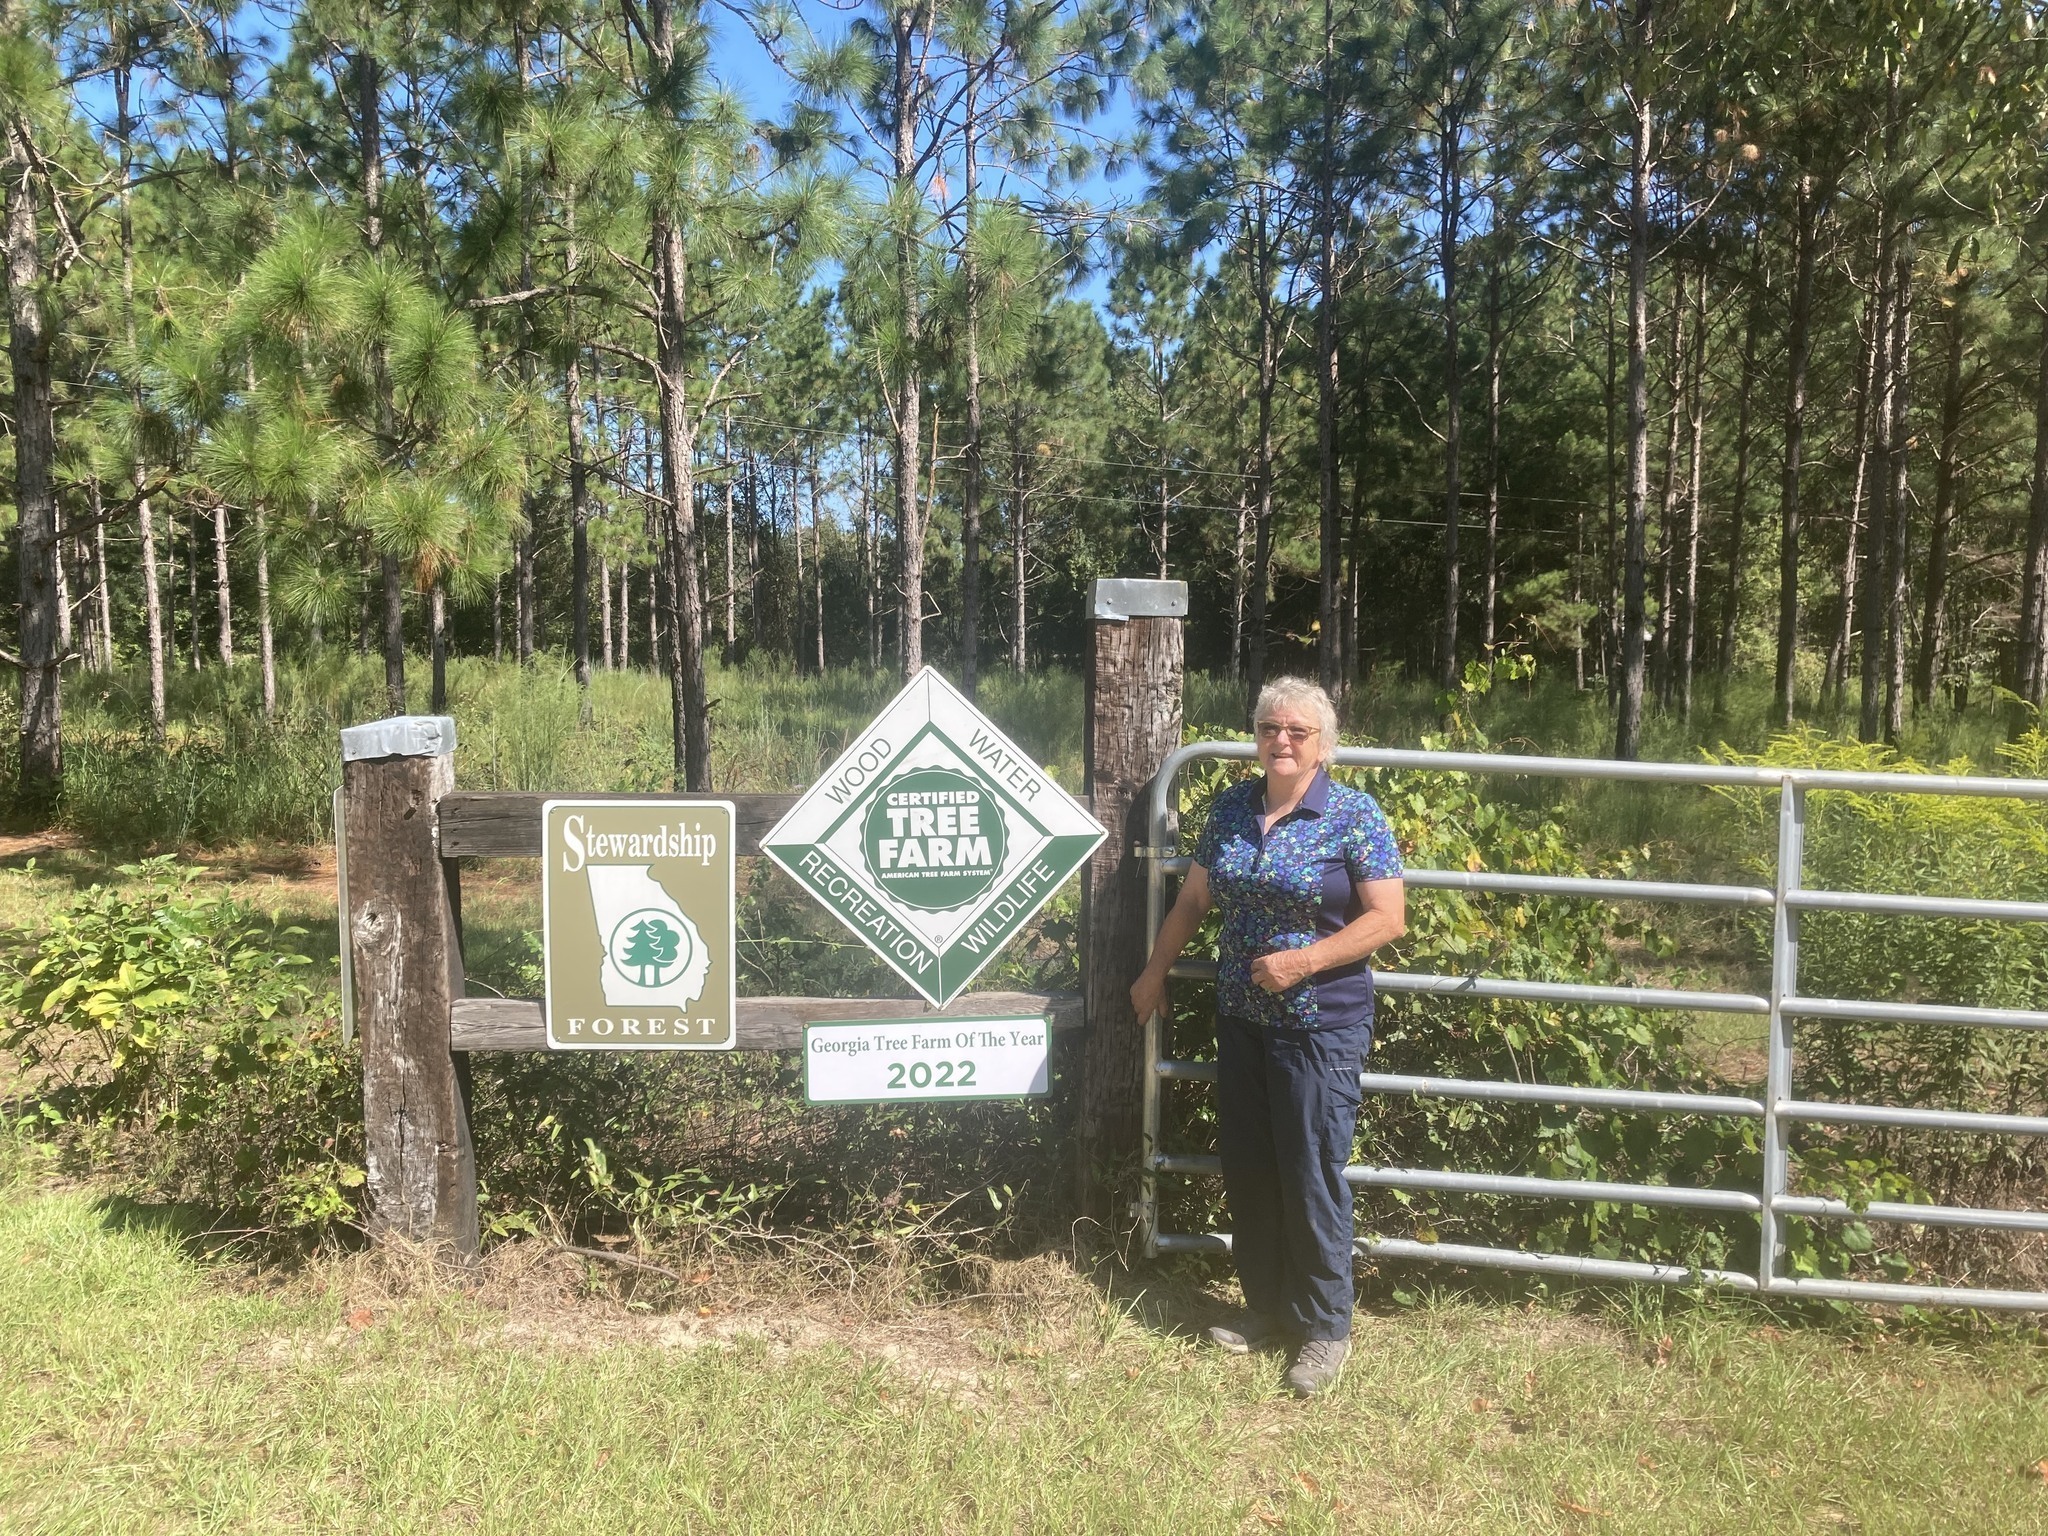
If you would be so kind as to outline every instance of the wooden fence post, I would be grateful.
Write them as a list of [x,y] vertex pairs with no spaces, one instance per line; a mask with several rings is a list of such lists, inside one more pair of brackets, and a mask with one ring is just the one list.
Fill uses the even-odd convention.
[[467,1262],[479,1248],[475,1163],[470,1133],[466,1062],[450,1049],[450,1004],[464,993],[457,864],[441,859],[436,836],[436,803],[453,788],[454,721],[440,716],[399,716],[343,730],[343,828],[350,888],[344,929],[350,949],[357,1027],[362,1042],[369,1233],[444,1247]]
[[1084,870],[1081,911],[1083,990],[1087,1027],[1082,1049],[1081,1100],[1077,1138],[1077,1210],[1103,1223],[1117,1225],[1115,1197],[1140,1150],[1144,1036],[1129,1002],[1128,989],[1146,960],[1145,862],[1132,851],[1147,844],[1146,790],[1165,758],[1181,743],[1186,584],[1180,581],[1099,579],[1090,584],[1091,654],[1087,684],[1086,779],[1094,814],[1110,835]]

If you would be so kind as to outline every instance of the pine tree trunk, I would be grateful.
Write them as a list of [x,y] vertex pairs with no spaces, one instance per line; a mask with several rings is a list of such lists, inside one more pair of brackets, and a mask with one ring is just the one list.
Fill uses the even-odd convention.
[[1366,456],[1364,448],[1367,432],[1364,392],[1362,389],[1357,434],[1360,447],[1353,457],[1353,476],[1347,540],[1347,564],[1343,621],[1342,681],[1345,705],[1348,711],[1352,693],[1361,675],[1360,635],[1359,630],[1361,588],[1365,563],[1365,540]]
[[[383,250],[380,68],[375,57],[366,50],[357,52],[353,62],[359,155],[365,216],[364,230],[367,247],[374,256]],[[382,641],[388,709],[395,715],[406,713],[406,694],[402,580],[398,558],[389,554],[379,557],[383,607]],[[382,341],[371,346],[371,357],[380,442],[387,447],[396,439],[394,397]]]
[[431,694],[430,713],[443,714],[447,709],[447,637],[445,584],[437,579],[430,590]]
[[1278,380],[1280,336],[1274,309],[1273,249],[1268,224],[1268,192],[1262,184],[1256,194],[1256,227],[1254,231],[1254,273],[1258,311],[1257,364],[1257,428],[1254,493],[1253,555],[1249,593],[1247,711],[1265,685],[1268,641],[1267,620],[1273,541],[1272,515],[1274,439],[1274,398]]
[[[590,709],[591,647],[590,561],[588,471],[585,436],[580,349],[574,297],[566,299],[566,325],[569,354],[565,380],[569,457],[569,484],[572,538],[572,640],[575,676],[583,696],[582,711],[587,721]],[[572,282],[578,274],[578,251],[575,235],[575,200],[572,186],[565,199],[566,269]],[[600,372],[597,418],[602,439],[602,380]]]
[[704,625],[693,479],[694,440],[684,394],[692,361],[685,295],[687,269],[680,228],[665,218],[657,220],[655,231],[657,291],[662,322],[658,337],[663,479],[667,502],[664,518],[665,558],[673,600],[671,685],[675,787],[693,794],[711,790],[711,733],[703,654]]
[[2048,299],[2044,299],[2036,386],[2033,457],[2028,529],[2019,627],[2018,692],[2037,709],[2048,695],[2048,638],[2048,568]]
[[810,502],[812,530],[812,571],[814,606],[815,663],[818,674],[822,676],[826,667],[825,607],[825,586],[822,555],[822,496],[817,452],[814,445],[808,457]]
[[1660,588],[1660,607],[1650,671],[1661,708],[1670,707],[1673,677],[1671,650],[1675,612],[1674,595],[1679,425],[1686,393],[1683,320],[1685,277],[1683,266],[1673,261],[1670,349],[1668,358],[1669,404],[1659,503],[1659,548],[1657,560]]
[[1462,491],[1461,472],[1461,370],[1457,288],[1462,182],[1460,159],[1462,126],[1448,102],[1444,104],[1445,119],[1440,123],[1441,149],[1437,191],[1438,207],[1437,239],[1441,288],[1442,373],[1445,398],[1444,457],[1444,517],[1443,598],[1437,673],[1439,687],[1450,691],[1458,681],[1458,630],[1461,590],[1459,541]]
[[[149,708],[152,737],[161,744],[167,731],[167,651],[171,641],[159,579],[157,544],[150,498],[145,494],[148,476],[141,452],[131,455],[131,488],[137,507],[144,595],[146,642],[149,676]],[[125,58],[112,74],[116,97],[116,130],[122,151],[118,203],[124,338],[132,355],[137,342],[134,309],[134,246],[131,202],[133,119],[130,114],[131,65]],[[139,416],[143,404],[138,380],[131,385],[131,405]]]
[[918,487],[923,377],[917,359],[922,333],[918,271],[921,242],[914,221],[921,200],[914,181],[917,171],[916,134],[920,106],[914,44],[924,6],[900,4],[893,17],[894,61],[890,100],[894,123],[894,193],[905,223],[895,231],[895,271],[903,356],[895,413],[895,479],[902,573],[902,657],[904,677],[914,676],[924,665],[923,647],[925,539]]
[[734,658],[736,644],[735,525],[735,475],[733,470],[731,417],[729,411],[725,414],[722,444],[724,459],[723,509],[724,513],[724,572],[725,590],[723,624],[724,655],[728,663]]
[[1903,731],[1908,637],[1911,496],[1909,486],[1911,343],[1911,283],[1914,240],[1910,225],[1902,238],[1896,259],[1894,344],[1895,376],[1890,434],[1889,487],[1890,531],[1888,539],[1884,613],[1885,739],[1895,745]]
[[1758,254],[1752,263],[1747,286],[1747,305],[1737,402],[1736,461],[1731,498],[1727,569],[1717,653],[1717,708],[1725,705],[1725,688],[1732,674],[1743,579],[1747,507],[1751,454],[1751,410],[1760,315],[1761,241]]
[[40,194],[25,140],[30,129],[12,122],[5,163],[5,250],[11,363],[19,613],[20,725],[17,806],[34,819],[46,818],[55,808],[63,783],[57,510],[52,477],[56,448],[50,349],[52,338],[42,298],[45,271],[40,244]]
[[203,668],[202,620],[199,597],[199,538],[196,520],[187,519],[183,525],[186,539],[188,616],[190,621],[190,638],[189,653],[191,670],[196,674]]
[[746,461],[746,492],[748,545],[747,554],[750,650],[762,650],[764,640],[763,589],[760,537],[760,507],[758,458],[750,452]]
[[255,509],[255,548],[257,591],[260,682],[263,712],[266,720],[275,719],[277,704],[277,678],[273,621],[271,607],[271,587],[266,516],[260,502]]
[[1702,265],[1696,279],[1694,329],[1690,376],[1689,433],[1689,478],[1683,536],[1684,568],[1680,592],[1683,614],[1678,659],[1678,693],[1681,718],[1689,720],[1692,713],[1699,582],[1699,561],[1702,527],[1701,494],[1706,407],[1704,369],[1705,353],[1707,272]]
[[404,714],[406,710],[406,686],[404,672],[403,592],[401,567],[397,558],[388,555],[381,558],[380,564],[383,604],[382,648],[385,664],[388,705],[393,714]]
[[61,659],[70,656],[76,648],[72,610],[73,596],[67,548],[70,541],[60,535],[56,538],[53,564],[56,587],[56,614],[57,630],[56,653]]
[[964,450],[960,643],[961,690],[971,699],[976,695],[979,660],[979,623],[982,583],[980,526],[983,494],[983,404],[979,332],[980,318],[978,261],[974,245],[977,183],[976,61],[971,56],[966,60],[965,123],[963,164],[964,233],[961,251],[961,272],[965,296],[966,440]]
[[1876,480],[1872,472],[1873,457],[1880,449],[1872,438],[1883,431],[1876,410],[1890,341],[1890,270],[1881,267],[1874,273],[1871,294],[1865,306],[1865,357],[1857,403],[1855,463],[1839,588],[1841,609],[1836,640],[1830,651],[1823,684],[1840,698],[1845,692],[1856,635],[1860,561],[1863,556],[1862,533],[1868,495]]
[[573,340],[566,376],[566,396],[569,456],[569,484],[572,537],[572,616],[575,678],[587,700],[591,680],[590,589],[590,560],[588,474],[585,451],[580,362]]
[[232,607],[229,556],[229,533],[228,512],[225,502],[216,501],[213,511],[213,535],[216,591],[218,615],[218,654],[223,668],[231,668],[233,663]]
[[1802,529],[1800,499],[1812,304],[1817,256],[1817,201],[1812,176],[1802,175],[1797,182],[1795,196],[1795,269],[1788,329],[1787,392],[1784,419],[1784,457],[1780,508],[1779,592],[1773,721],[1782,728],[1796,716],[1799,554]]
[[[652,212],[649,241],[656,317],[656,378],[659,406],[664,497],[662,567],[671,603],[670,684],[675,788],[694,794],[711,789],[711,733],[703,651],[705,632],[699,540],[694,488],[695,424],[690,420],[685,390],[696,359],[687,301],[688,263],[682,231],[670,209],[658,205]],[[650,104],[660,111],[669,107],[677,66],[677,36],[671,0],[650,0],[645,9],[651,69]]]
[[106,531],[99,480],[94,476],[90,481],[94,527],[95,602],[97,606],[99,651],[97,661],[98,670],[113,671],[116,657],[112,625],[111,593],[106,550]]
[[1618,708],[1620,696],[1621,554],[1619,478],[1616,451],[1617,357],[1615,313],[1616,275],[1610,262],[1603,264],[1605,299],[1605,361],[1603,396],[1605,422],[1604,463],[1606,486],[1606,516],[1603,558],[1602,641],[1600,668],[1608,690],[1610,707]]
[[1248,585],[1247,545],[1252,518],[1245,490],[1241,482],[1237,503],[1231,571],[1232,604],[1230,670],[1233,680],[1245,677],[1248,671],[1246,620]]
[[1645,527],[1648,497],[1648,413],[1647,372],[1649,257],[1651,238],[1649,199],[1654,126],[1652,101],[1644,84],[1649,54],[1655,42],[1654,12],[1645,5],[1634,27],[1638,67],[1630,93],[1630,141],[1626,393],[1626,527],[1623,563],[1622,678],[1617,718],[1615,756],[1630,761],[1639,755],[1644,686]]
[[[1891,518],[1889,469],[1895,444],[1892,439],[1902,362],[1897,349],[1907,298],[1893,284],[1883,320],[1885,329],[1873,408],[1869,527],[1863,564],[1864,575],[1857,603],[1861,632],[1859,739],[1869,743],[1880,739],[1882,727],[1882,669]],[[1893,274],[1892,245],[1888,230],[1881,243],[1880,270],[1890,279]]]
[[611,568],[608,558],[600,554],[598,561],[598,585],[600,596],[600,633],[602,666],[608,672],[615,670],[616,662],[614,619],[614,596],[611,581]]
[[1491,657],[1495,645],[1498,598],[1498,537],[1501,491],[1500,441],[1502,374],[1502,352],[1499,263],[1490,261],[1487,271],[1486,292],[1488,335],[1487,368],[1487,495],[1485,517],[1480,624],[1480,648],[1482,655]]
[[1964,334],[1970,278],[1958,278],[1955,292],[1946,307],[1945,350],[1940,447],[1936,468],[1920,641],[1914,674],[1914,698],[1923,708],[1930,703],[1944,667],[1947,586],[1952,532],[1958,493],[1960,438],[1964,400]]
[[1012,470],[1011,523],[1012,603],[1012,671],[1020,677],[1026,672],[1028,653],[1027,580],[1028,534],[1028,486],[1027,465],[1021,439],[1021,423],[1013,410],[1010,442]]
[[1316,190],[1317,254],[1317,299],[1316,348],[1318,488],[1320,521],[1318,664],[1321,685],[1335,697],[1343,677],[1339,604],[1343,546],[1338,480],[1337,407],[1339,376],[1337,309],[1339,301],[1336,250],[1337,195],[1336,184],[1337,125],[1336,36],[1333,0],[1322,0],[1321,138],[1318,147]]

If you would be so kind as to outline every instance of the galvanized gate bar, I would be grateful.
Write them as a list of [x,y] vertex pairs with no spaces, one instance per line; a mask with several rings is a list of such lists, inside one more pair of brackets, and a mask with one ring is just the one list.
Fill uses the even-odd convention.
[[1991,1310],[2040,1310],[2048,1307],[2048,1293],[1836,1279],[1777,1277],[1769,1287],[1770,1293],[1873,1304],[1946,1306]]
[[[1758,1196],[1745,1192],[1632,1183],[1468,1173],[1442,1170],[1387,1168],[1353,1165],[1344,1169],[1344,1179],[1355,1186],[1396,1188],[1602,1202],[1630,1205],[1656,1205],[1757,1212],[1762,1204]],[[1220,1176],[1221,1159],[1213,1154],[1161,1154],[1152,1159],[1155,1171],[1184,1175]]]
[[1408,884],[1422,889],[1464,889],[1487,892],[1576,897],[1613,902],[1692,902],[1766,908],[1775,902],[1774,892],[1764,888],[1708,884],[1551,876],[1483,871],[1414,870],[1405,875]]
[[[1972,1027],[2048,1029],[2048,1011],[1798,996],[1800,913],[1813,910],[2003,922],[2048,922],[2048,903],[1801,888],[1807,797],[1810,793],[1906,794],[2048,801],[2048,782],[1939,775],[1892,775],[1738,765],[1646,763],[1346,747],[1337,754],[1338,766],[1760,789],[1779,794],[1779,826],[1772,888],[1472,871],[1408,871],[1407,882],[1419,888],[1623,901],[1708,903],[1772,909],[1771,982],[1768,995],[1529,981],[1497,977],[1375,973],[1383,992],[1760,1015],[1767,1020],[1765,1098],[1364,1073],[1359,1080],[1367,1092],[1763,1120],[1763,1179],[1760,1193],[1423,1169],[1348,1168],[1345,1177],[1357,1185],[1739,1211],[1759,1217],[1761,1252],[1758,1274],[1361,1235],[1355,1245],[1361,1255],[1626,1281],[1713,1286],[1806,1297],[2003,1309],[2048,1309],[2048,1293],[1783,1276],[1780,1219],[1859,1220],[2027,1232],[2048,1231],[2048,1212],[1875,1202],[1860,1208],[1838,1199],[1790,1194],[1788,1132],[1795,1123],[1866,1124],[1987,1134],[2048,1135],[2048,1117],[1807,1101],[1794,1098],[1795,1019],[1829,1019]],[[1215,1156],[1168,1153],[1159,1145],[1162,1081],[1215,1081],[1215,1063],[1166,1059],[1160,1019],[1147,1019],[1140,1220],[1146,1253],[1227,1253],[1228,1233],[1164,1233],[1157,1228],[1158,1174],[1214,1177],[1221,1165]],[[1147,911],[1154,936],[1164,916],[1167,879],[1192,865],[1175,847],[1172,790],[1182,768],[1198,759],[1252,760],[1253,743],[1187,744],[1169,757],[1152,784]],[[1177,978],[1214,979],[1214,961],[1183,960],[1171,968]]]
[[1556,983],[1422,973],[1374,972],[1375,988],[1386,992],[1567,1003],[1579,1003],[1653,1010],[1731,1013],[1764,1015],[1769,1012],[1770,1000],[1756,995],[1654,988]]
[[2048,903],[1877,893],[1860,893],[1825,890],[1799,890],[1788,893],[1788,904],[1803,910],[1835,910],[1882,914],[1914,915],[2007,922],[2048,922]]
[[1994,1134],[2027,1135],[2048,1135],[2048,1117],[1843,1103],[1800,1101],[1781,1101],[1775,1106],[1778,1118],[1816,1123],[1846,1125],[1856,1124]]
[[1914,1225],[1945,1226],[2036,1232],[2048,1231],[2048,1212],[2025,1211],[1874,1201],[1858,1208],[1838,1199],[1787,1195],[1773,1200],[1773,1207],[1781,1213],[1846,1221],[1865,1220]]
[[[1365,1258],[1396,1258],[1604,1280],[1686,1286],[1713,1286],[1752,1292],[1758,1289],[1757,1278],[1739,1272],[1450,1243],[1426,1243],[1419,1240],[1361,1237],[1354,1241],[1354,1252]],[[1157,1237],[1157,1253],[1226,1254],[1232,1249],[1229,1233],[1192,1234],[1161,1234]]]
[[2037,1029],[2048,1028],[2048,1012],[2028,1010],[1833,999],[1787,998],[1782,1007],[1787,1016],[1820,1019],[1952,1025],[1971,1027]]
[[[1749,994],[1511,980],[1474,975],[1450,976],[1436,974],[1374,971],[1374,986],[1378,991],[1567,1003],[1579,1003],[1661,1010],[1718,1012],[1763,1015],[1770,1011],[1769,999]],[[1216,961],[1184,958],[1175,962],[1168,973],[1176,979],[1214,981],[1217,973]]]
[[[1432,1097],[1505,1102],[1527,1102],[1569,1107],[1607,1108],[1639,1112],[1761,1118],[1765,1111],[1761,1101],[1741,1097],[1527,1083],[1492,1083],[1458,1079],[1390,1074],[1360,1073],[1361,1090],[1386,1096]],[[1161,1059],[1154,1064],[1154,1073],[1162,1079],[1215,1082],[1218,1074],[1216,1062]]]
[[1354,1251],[1369,1258],[1392,1258],[1561,1275],[1581,1278],[1685,1286],[1708,1285],[1752,1292],[1759,1288],[1755,1276],[1714,1269],[1448,1243],[1427,1243],[1419,1240],[1363,1237],[1354,1242]]
[[1459,1079],[1391,1074],[1362,1073],[1359,1080],[1364,1091],[1380,1094],[1513,1102],[1528,1102],[1577,1107],[1606,1108],[1651,1113],[1696,1114],[1724,1117],[1761,1118],[1765,1112],[1761,1101],[1742,1097],[1526,1083],[1482,1083]]

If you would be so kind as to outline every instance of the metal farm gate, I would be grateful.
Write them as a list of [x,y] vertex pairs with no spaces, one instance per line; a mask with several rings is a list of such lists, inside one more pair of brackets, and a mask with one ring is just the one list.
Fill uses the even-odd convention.
[[[1768,908],[1772,914],[1770,985],[1767,995],[1527,981],[1491,977],[1375,972],[1380,992],[1753,1015],[1767,1020],[1766,1084],[1762,1098],[1362,1073],[1366,1094],[1535,1103],[1646,1114],[1749,1118],[1763,1122],[1763,1175],[1760,1189],[1706,1189],[1404,1168],[1349,1167],[1353,1185],[1753,1213],[1760,1224],[1761,1260],[1756,1274],[1469,1245],[1361,1236],[1355,1250],[1363,1255],[1639,1282],[1717,1285],[1748,1292],[1856,1301],[2018,1309],[2048,1308],[2048,1293],[1780,1275],[1782,1217],[2048,1232],[2048,1212],[1878,1202],[1854,1209],[1844,1201],[1793,1194],[1788,1187],[1787,1136],[1797,1123],[1901,1127],[2011,1136],[2048,1136],[2048,1117],[1802,1100],[1795,1096],[1796,1022],[1828,1019],[2031,1030],[2048,1029],[2048,1011],[1807,997],[1798,992],[1801,913],[1822,910],[2011,922],[2048,922],[2048,903],[1808,889],[1801,883],[1807,800],[1816,791],[2048,800],[2048,781],[1610,761],[1354,748],[1337,753],[1340,766],[1776,790],[1780,797],[1774,877],[1769,887],[1411,869],[1404,876],[1411,887],[1581,898]],[[1215,1080],[1215,1064],[1165,1059],[1157,1016],[1145,1022],[1141,1221],[1146,1254],[1226,1251],[1229,1235],[1160,1232],[1157,1219],[1158,1176],[1217,1176],[1219,1159],[1174,1152],[1160,1145],[1162,1083]],[[1252,759],[1254,746],[1242,743],[1192,743],[1171,753],[1152,782],[1148,823],[1147,934],[1155,937],[1165,912],[1168,876],[1184,873],[1191,860],[1175,855],[1174,785],[1183,766],[1202,759]],[[1171,971],[1175,977],[1212,979],[1215,962],[1182,960]]]

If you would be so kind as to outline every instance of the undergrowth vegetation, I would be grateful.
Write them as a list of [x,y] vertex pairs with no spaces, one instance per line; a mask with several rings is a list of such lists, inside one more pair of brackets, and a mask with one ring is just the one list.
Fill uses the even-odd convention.
[[[386,713],[382,663],[375,657],[336,650],[280,668],[277,716],[264,720],[255,670],[248,665],[172,676],[169,738],[159,746],[148,733],[145,679],[122,672],[67,697],[61,824],[97,848],[132,853],[250,842],[312,844],[331,837],[331,794],[339,782],[338,732]],[[529,669],[462,657],[449,663],[450,711],[457,722],[459,783],[466,789],[641,791],[669,788],[673,765],[668,684],[652,671],[596,671],[586,700],[564,658],[544,654]],[[713,784],[721,792],[778,791],[806,786],[902,685],[894,672],[847,668],[806,676],[765,655],[736,666],[708,663],[714,723]],[[982,678],[978,701],[999,724],[1070,787],[1081,778],[1083,691],[1078,675],[1056,667],[1024,674],[996,671]],[[1189,684],[1189,719],[1228,724],[1239,709],[1231,685],[1197,677]]]

